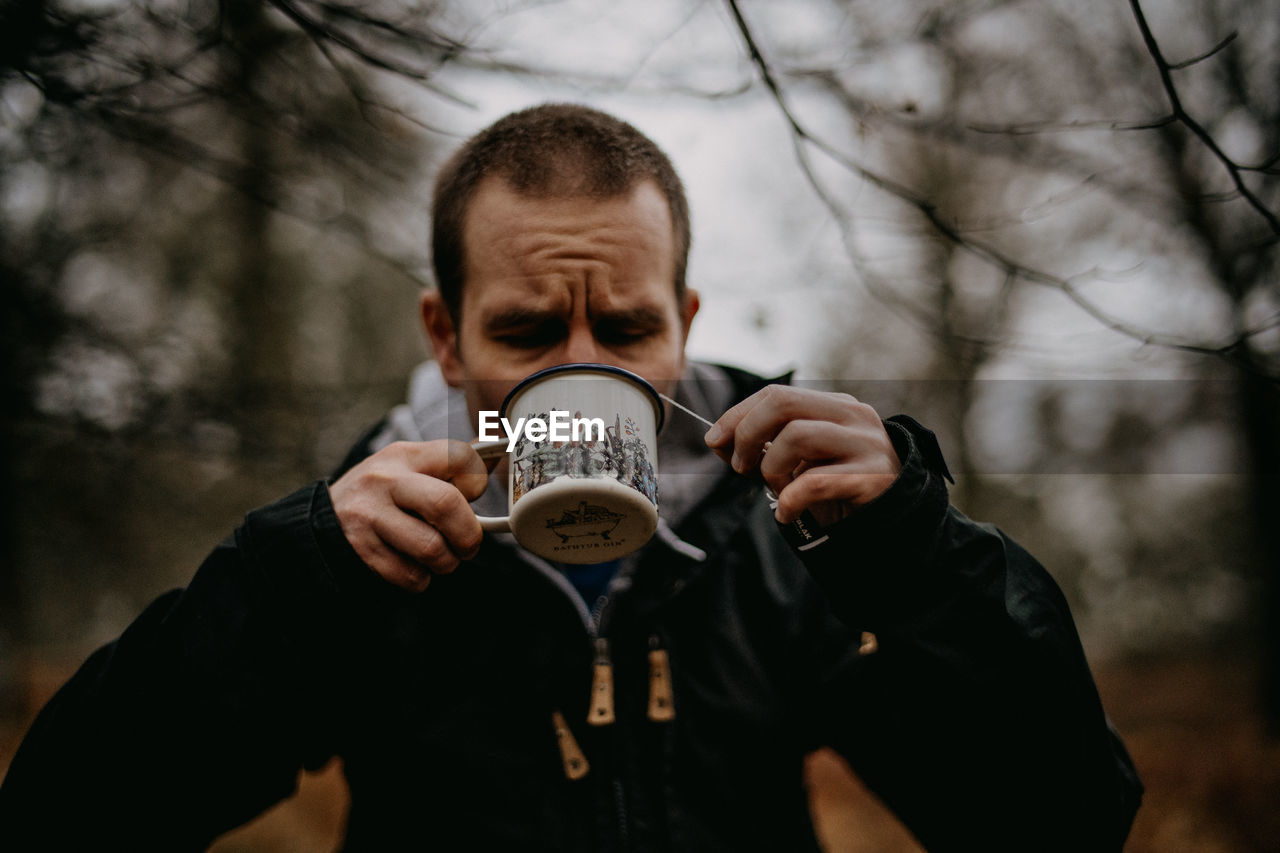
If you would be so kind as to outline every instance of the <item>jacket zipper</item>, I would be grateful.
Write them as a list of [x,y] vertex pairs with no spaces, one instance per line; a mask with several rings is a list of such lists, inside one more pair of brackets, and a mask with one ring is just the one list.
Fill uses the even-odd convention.
[[[593,726],[613,725],[617,720],[614,706],[612,664],[608,639],[604,630],[611,600],[607,593],[598,597],[589,612],[590,619],[584,626],[592,646],[593,673],[587,723]],[[668,654],[656,633],[649,637],[648,664],[649,673],[647,719],[654,722],[670,722],[675,716]],[[574,738],[562,714],[558,710],[553,713],[553,721],[566,776],[570,780],[582,779],[589,771],[588,760]],[[626,850],[629,842],[629,821],[624,780],[616,766],[611,780],[618,848]]]
[[[593,644],[593,668],[592,701],[588,716],[588,723],[598,726],[610,725],[616,722],[616,716],[614,711],[612,665],[608,640],[604,633],[605,619],[611,602],[607,592],[597,598],[591,610],[591,622],[589,630]],[[611,782],[617,838],[617,845],[620,850],[627,850],[629,833],[629,818],[627,810],[625,786],[617,760],[618,750],[615,732],[610,741],[615,754],[614,770]]]
[[[590,705],[586,721],[593,726],[605,726],[616,722],[613,701],[612,665],[607,637],[602,633],[609,602],[608,594],[598,597],[589,613],[590,619],[584,626],[592,645],[593,672]],[[561,711],[557,709],[552,712],[552,723],[562,761],[565,777],[571,781],[580,780],[588,774],[590,767],[587,757],[574,737],[570,728]],[[618,849],[626,849],[629,836],[629,820],[626,807],[625,788],[621,774],[616,769],[610,783],[615,815]]]

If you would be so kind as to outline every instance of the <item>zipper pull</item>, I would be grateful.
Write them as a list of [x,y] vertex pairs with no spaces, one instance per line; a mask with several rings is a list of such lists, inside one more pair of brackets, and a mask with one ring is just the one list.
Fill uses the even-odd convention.
[[557,743],[561,754],[564,771],[566,778],[573,781],[583,778],[589,771],[589,764],[560,711],[556,709],[551,716],[557,739]]
[[649,700],[647,712],[648,719],[655,722],[667,722],[675,719],[675,712],[669,662],[666,650],[661,647],[657,635],[650,636],[650,649],[648,653],[649,669]]
[[615,720],[612,671],[607,639],[599,636],[595,641],[595,655],[594,659],[590,709],[588,715],[588,723],[597,726],[612,724]]

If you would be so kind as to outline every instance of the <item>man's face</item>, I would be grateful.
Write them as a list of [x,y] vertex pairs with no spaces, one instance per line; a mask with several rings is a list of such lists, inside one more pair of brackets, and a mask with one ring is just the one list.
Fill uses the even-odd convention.
[[684,368],[684,344],[699,301],[692,290],[678,303],[674,290],[675,244],[667,201],[655,184],[644,181],[624,195],[607,198],[538,198],[519,195],[498,179],[488,179],[477,188],[464,221],[466,277],[457,328],[435,293],[425,295],[423,317],[446,381],[465,389],[473,420],[478,410],[497,410],[511,387],[536,370],[571,362],[598,362],[622,367],[640,375],[668,394]]

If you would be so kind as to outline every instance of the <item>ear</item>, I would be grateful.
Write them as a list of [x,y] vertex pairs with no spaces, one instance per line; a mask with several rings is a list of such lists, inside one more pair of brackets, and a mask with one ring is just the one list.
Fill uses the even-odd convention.
[[692,322],[700,307],[700,297],[696,290],[690,289],[686,289],[684,296],[683,303],[680,307],[682,327],[683,342],[687,343],[688,338]]
[[425,331],[431,343],[435,358],[447,383],[453,387],[461,387],[466,374],[458,347],[458,336],[453,319],[437,291],[425,291],[422,296],[420,302],[421,317]]

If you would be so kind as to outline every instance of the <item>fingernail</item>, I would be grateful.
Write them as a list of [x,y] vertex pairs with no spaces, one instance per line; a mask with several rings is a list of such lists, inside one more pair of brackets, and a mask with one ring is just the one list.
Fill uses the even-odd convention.
[[732,468],[738,473],[742,473],[743,467],[743,463],[739,453],[736,451],[732,454],[730,463]]
[[713,425],[707,432],[704,437],[704,441],[709,445],[714,445],[722,439],[725,431],[718,425]]

